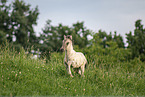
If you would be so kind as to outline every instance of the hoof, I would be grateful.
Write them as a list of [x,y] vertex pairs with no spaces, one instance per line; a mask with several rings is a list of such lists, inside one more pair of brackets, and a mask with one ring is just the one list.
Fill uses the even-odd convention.
[[85,75],[81,75],[81,77],[85,77]]

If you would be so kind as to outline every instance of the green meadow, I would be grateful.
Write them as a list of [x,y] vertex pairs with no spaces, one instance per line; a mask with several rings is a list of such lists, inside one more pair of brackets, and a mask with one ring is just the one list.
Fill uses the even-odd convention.
[[139,58],[135,58],[134,60],[124,62],[120,62],[110,61],[108,65],[107,59],[111,60],[112,59],[108,56],[97,57],[95,61],[95,63],[90,59],[88,63],[87,67],[85,70],[85,77],[82,77],[78,74],[73,72],[74,77],[72,78],[68,75],[64,65],[63,66],[63,61],[64,53],[52,53],[50,57],[50,60],[42,59],[31,59],[32,55],[27,55],[23,49],[22,48],[20,52],[17,52],[13,49],[10,48],[6,46],[7,47],[1,47],[0,50],[0,95],[7,96],[141,96],[145,95],[145,63],[141,62]]

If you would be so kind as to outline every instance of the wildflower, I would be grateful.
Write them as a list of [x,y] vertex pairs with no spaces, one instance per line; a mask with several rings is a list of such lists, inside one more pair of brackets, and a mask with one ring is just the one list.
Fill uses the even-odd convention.
[[2,77],[3,79],[3,74]]
[[0,63],[3,64],[3,62]]
[[110,87],[112,85],[110,82]]
[[9,80],[9,77],[8,78]]
[[83,90],[85,91],[85,87]]
[[21,72],[18,73],[21,74]]
[[17,77],[17,74],[14,76]]
[[13,70],[12,73],[14,72],[15,73]]

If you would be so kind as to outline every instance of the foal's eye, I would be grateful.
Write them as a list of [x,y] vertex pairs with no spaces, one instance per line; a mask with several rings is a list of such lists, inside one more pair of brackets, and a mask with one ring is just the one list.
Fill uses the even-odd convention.
[[65,44],[68,45],[70,43],[68,42]]

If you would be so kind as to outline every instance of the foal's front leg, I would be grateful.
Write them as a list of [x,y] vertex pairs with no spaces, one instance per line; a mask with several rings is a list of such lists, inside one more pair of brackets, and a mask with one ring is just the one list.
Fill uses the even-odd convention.
[[71,67],[70,69],[72,62],[69,61],[67,64],[68,64],[68,73],[69,73],[72,78],[73,76],[71,73]]

